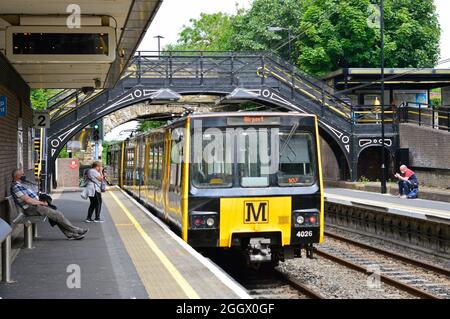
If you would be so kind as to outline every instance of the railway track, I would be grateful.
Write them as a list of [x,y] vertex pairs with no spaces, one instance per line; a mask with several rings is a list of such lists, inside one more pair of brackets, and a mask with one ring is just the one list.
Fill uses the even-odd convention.
[[376,247],[371,246],[352,239],[346,238],[330,232],[324,233],[328,238],[327,243],[320,246],[320,248],[316,248],[316,253],[322,257],[363,273],[375,273],[381,281],[420,298],[433,299],[439,299],[450,298],[450,271],[447,269],[416,260],[411,258]]
[[252,272],[238,277],[241,278],[236,278],[247,290],[252,297],[259,299],[297,299],[324,299],[326,298],[310,287],[302,283],[290,275],[275,269],[274,269],[262,272]]

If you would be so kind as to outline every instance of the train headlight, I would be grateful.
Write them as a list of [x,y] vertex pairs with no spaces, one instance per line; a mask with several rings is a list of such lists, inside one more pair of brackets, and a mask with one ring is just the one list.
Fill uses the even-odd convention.
[[297,223],[298,224],[300,225],[304,223],[304,217],[299,215],[296,219]]
[[190,213],[190,229],[213,229],[217,227],[219,218],[219,214],[215,212],[199,211],[193,211],[191,212]]
[[211,227],[214,226],[214,218],[208,217],[210,218],[207,218],[206,222],[207,226]]
[[316,227],[320,226],[319,220],[320,214],[319,215],[319,210],[315,209],[303,209],[299,210],[294,210],[293,213],[293,219],[294,227]]

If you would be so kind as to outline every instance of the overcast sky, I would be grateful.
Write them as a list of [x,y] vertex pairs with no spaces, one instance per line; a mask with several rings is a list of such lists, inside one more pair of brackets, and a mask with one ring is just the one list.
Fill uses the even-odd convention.
[[[157,51],[157,39],[152,38],[157,35],[161,35],[165,37],[161,42],[161,46],[171,43],[175,43],[178,37],[178,33],[182,30],[183,25],[188,25],[191,18],[199,18],[201,12],[209,13],[213,13],[221,11],[232,14],[236,12],[236,5],[240,8],[250,8],[252,0],[164,0],[157,14],[139,48],[141,50]],[[441,60],[450,58],[450,0],[434,0],[436,5],[442,30],[441,43]],[[450,63],[446,63],[445,67],[450,67]],[[440,65],[437,67],[442,67],[445,65]]]

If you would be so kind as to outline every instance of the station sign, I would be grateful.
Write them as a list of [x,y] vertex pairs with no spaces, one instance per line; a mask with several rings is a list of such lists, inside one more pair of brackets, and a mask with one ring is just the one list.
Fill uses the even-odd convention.
[[71,160],[69,164],[69,168],[74,169],[78,168],[78,161],[74,160]]
[[43,128],[50,128],[50,116],[48,112],[42,111],[35,111],[33,115],[33,127],[38,129]]
[[5,96],[0,96],[0,117],[6,117],[7,113],[7,97]]

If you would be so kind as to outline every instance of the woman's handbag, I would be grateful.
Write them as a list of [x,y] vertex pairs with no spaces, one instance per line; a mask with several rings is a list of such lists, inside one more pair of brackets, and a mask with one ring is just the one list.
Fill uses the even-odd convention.
[[99,188],[101,188],[101,192],[106,192],[106,182],[104,178],[101,183],[101,187]]
[[82,190],[81,194],[80,194],[82,199],[87,200],[88,198],[88,188],[86,187]]

